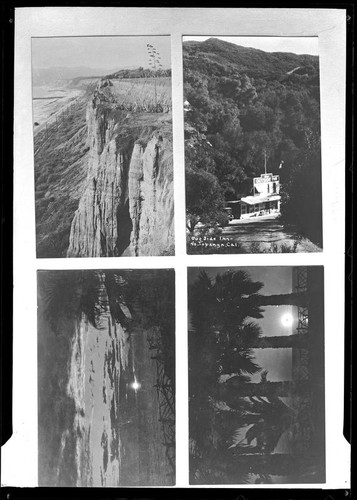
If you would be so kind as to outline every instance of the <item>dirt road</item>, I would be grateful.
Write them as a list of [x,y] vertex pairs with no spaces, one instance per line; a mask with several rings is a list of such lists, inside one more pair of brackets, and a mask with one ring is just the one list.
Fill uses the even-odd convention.
[[282,224],[279,219],[251,220],[241,220],[235,219],[230,222],[228,226],[224,227],[222,232],[222,236],[227,237],[239,243],[248,250],[254,253],[276,251],[288,251],[288,247],[291,252],[295,244],[296,252],[322,252],[319,247],[306,238],[301,238],[297,232],[293,227],[287,227]]

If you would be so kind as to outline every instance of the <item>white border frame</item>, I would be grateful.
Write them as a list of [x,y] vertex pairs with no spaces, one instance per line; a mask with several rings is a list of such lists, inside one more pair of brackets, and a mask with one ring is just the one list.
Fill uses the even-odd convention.
[[[176,337],[177,381],[177,487],[188,487],[187,326],[187,266],[323,265],[325,269],[325,347],[326,419],[326,484],[294,485],[300,488],[349,488],[350,470],[350,447],[342,436],[343,418],[344,335],[344,299],[345,185],[345,107],[346,11],[342,9],[277,9],[269,8],[249,9],[125,8],[34,7],[15,9],[15,54],[14,237],[14,282],[13,435],[2,451],[2,486],[37,486],[37,380],[36,269],[136,268],[174,267],[176,271]],[[155,257],[80,259],[35,259],[34,181],[31,85],[31,37],[68,36],[90,36],[94,35],[170,35],[172,52],[173,114],[176,255],[172,257]],[[321,104],[323,217],[323,252],[319,254],[291,254],[203,256],[186,256],[185,235],[184,170],[182,63],[182,39],[183,35],[222,36],[319,36]],[[237,488],[265,488],[269,485],[237,485]],[[270,485],[276,488],[288,485]]]

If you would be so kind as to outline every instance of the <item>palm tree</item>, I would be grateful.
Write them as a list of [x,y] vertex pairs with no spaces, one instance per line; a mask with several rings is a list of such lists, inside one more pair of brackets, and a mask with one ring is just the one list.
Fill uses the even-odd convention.
[[[260,330],[254,330],[253,325],[248,324],[237,332],[236,326],[243,314],[239,313],[238,318],[234,317],[231,321],[225,320],[226,306],[224,301],[217,300],[215,285],[204,271],[198,277],[189,290],[190,317],[189,340],[189,371],[190,419],[190,437],[195,440],[205,457],[213,445],[208,438],[214,433],[222,437],[222,420],[217,427],[218,410],[212,407],[212,400],[218,399],[216,390],[219,385],[218,381],[221,373],[234,373],[243,380],[248,381],[247,374],[254,374],[261,369],[253,360],[251,350],[243,346],[242,338],[250,332],[260,334]],[[233,421],[236,415],[231,416]]]
[[205,272],[201,272],[189,290],[189,302],[191,325],[189,335],[190,395],[215,394],[215,383],[221,373],[235,373],[236,376],[256,373],[261,369],[253,360],[252,350],[246,344],[246,339],[250,337],[256,339],[262,332],[256,323],[244,321],[247,316],[262,317],[259,309],[255,307],[242,308],[237,305],[244,295],[258,291],[263,284],[251,280],[248,274],[242,271],[232,273],[228,272],[217,276],[214,282]]
[[262,337],[263,333],[261,327],[257,323],[253,321],[249,321],[245,320],[240,325],[235,325],[234,332],[229,335],[229,339],[226,346],[232,349],[253,348],[259,341]]
[[194,283],[189,289],[189,307],[192,312],[197,324],[202,326],[202,321],[221,331],[232,331],[248,317],[257,318],[262,318],[261,309],[253,303],[248,303],[244,298],[258,292],[264,284],[252,281],[247,273],[241,270],[233,272],[229,271],[222,274],[218,274],[214,281],[209,277],[205,271],[202,271]]
[[266,295],[254,294],[244,299],[248,303],[257,306],[255,307],[270,306],[291,305],[301,307],[306,307],[308,304],[308,296],[307,292],[294,292],[287,294],[280,294]]
[[189,308],[195,308],[200,317],[199,319],[211,324],[221,331],[232,331],[248,317],[255,318],[263,318],[261,307],[272,305],[292,305],[301,307],[308,305],[308,296],[307,292],[297,292],[286,294],[264,295],[258,294],[259,290],[263,287],[263,283],[252,281],[248,273],[244,271],[241,270],[237,271],[228,271],[222,274],[217,274],[214,280],[209,277],[205,271],[201,272],[193,285],[189,289]]
[[75,320],[79,320],[83,313],[93,326],[99,327],[101,314],[105,305],[102,293],[103,284],[102,283],[101,274],[95,271],[86,270],[86,271],[62,271],[40,271],[38,275],[38,288],[40,311],[42,311],[46,319],[55,333],[61,333],[62,329],[61,326],[66,319]]
[[[264,337],[257,331],[259,327],[253,323],[249,324],[245,322],[246,317],[262,318],[261,306],[268,305],[284,305],[288,304],[302,306],[307,304],[307,294],[303,292],[266,296],[258,294],[263,284],[259,282],[253,282],[245,271],[228,271],[222,274],[217,274],[214,281],[203,270],[189,290],[189,306],[192,313],[192,321],[198,346],[202,343],[202,337],[196,332],[200,331],[204,335],[214,331],[219,332],[221,341],[225,336],[228,342],[233,349],[233,353],[226,350],[222,358],[222,366],[225,373],[232,369],[234,364],[234,357],[238,363],[243,358],[248,361],[252,357],[248,348],[280,348],[297,347],[301,348],[306,346],[308,338],[304,335]],[[242,352],[243,348],[247,352]]]
[[246,299],[249,303],[251,302],[256,306],[261,307],[268,306],[291,305],[299,307],[306,307],[313,303],[316,296],[316,294],[321,294],[323,279],[323,267],[319,266],[312,266],[308,268],[305,268],[307,273],[307,282],[305,285],[305,290],[299,290],[286,294],[281,294],[265,295],[255,294],[248,297]]
[[225,382],[217,385],[217,396],[221,401],[226,401],[228,405],[234,408],[240,405],[241,398],[258,396],[263,397],[286,397],[290,396],[294,393],[305,393],[309,390],[309,386],[308,382],[302,381],[276,381],[278,382],[263,381],[256,383],[247,382],[247,381],[238,376],[233,376]]
[[261,317],[259,309],[253,306],[248,308],[237,307],[242,296],[259,290],[262,284],[253,282],[245,272],[227,273],[217,276],[214,282],[203,270],[189,289],[189,304],[191,325],[189,333],[189,359],[191,387],[204,392],[212,392],[214,383],[218,378],[220,373],[247,373],[252,374],[259,371],[259,367],[253,362],[251,351],[244,346],[243,339],[249,332],[252,336],[258,332],[249,323],[243,328],[239,329],[248,314],[255,317]]
[[[289,453],[277,453],[276,451],[279,441],[283,435],[294,427],[297,413],[287,405],[279,398],[262,398],[258,396],[249,398],[241,398],[239,410],[233,410],[218,403],[215,404],[215,414],[214,425],[221,437],[220,441],[213,448],[208,446],[200,448],[196,446],[195,451],[190,460],[190,467],[194,483],[207,484],[215,484],[246,483],[252,481],[251,474],[259,475],[261,483],[270,483],[272,475],[291,475],[295,472],[300,474],[299,469],[294,470],[294,464],[298,465],[298,461]],[[209,429],[206,425],[203,434],[207,436]],[[266,377],[266,372],[262,372],[262,378]]]
[[223,352],[220,357],[219,362],[221,366],[222,373],[229,374],[235,373],[236,374],[247,374],[252,375],[260,371],[261,367],[253,361],[253,355],[249,349],[240,349],[242,350],[231,351],[227,351]]
[[100,328],[103,313],[109,311],[113,321],[120,324],[124,327],[128,327],[130,319],[127,308],[127,290],[131,275],[124,272],[119,273],[115,271],[70,270],[68,271],[40,271],[38,277],[39,311],[43,312],[44,316],[55,333],[61,333],[63,321],[70,319],[79,321],[83,315],[94,328]]
[[247,374],[252,375],[260,371],[262,369],[253,361],[254,357],[254,353],[251,344],[253,345],[259,341],[262,331],[258,324],[254,322],[248,322],[246,321],[237,327],[234,334],[227,334],[220,335],[221,345],[221,349],[220,362],[222,373],[231,374]]
[[220,275],[216,275],[213,291],[215,299],[214,303],[215,307],[214,309],[218,317],[217,326],[221,326],[223,331],[227,330],[231,333],[248,317],[259,319],[263,317],[260,305],[253,301],[249,302],[246,297],[255,296],[259,290],[263,287],[263,283],[252,281],[248,273],[244,271],[241,270],[237,271],[228,271]]
[[[234,448],[236,453],[245,453],[248,445],[250,452],[269,453],[274,452],[283,433],[290,429],[294,422],[295,412],[278,397],[262,398],[257,396],[250,398],[250,410],[241,420],[245,425],[251,425],[242,439],[233,443],[230,448]],[[252,446],[254,439],[256,444]],[[243,441],[247,442],[242,446]]]

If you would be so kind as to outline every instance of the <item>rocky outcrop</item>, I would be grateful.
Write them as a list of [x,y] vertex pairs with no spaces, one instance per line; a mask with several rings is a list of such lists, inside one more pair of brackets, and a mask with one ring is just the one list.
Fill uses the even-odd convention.
[[171,124],[167,115],[164,120],[160,115],[141,115],[115,109],[113,105],[103,104],[94,99],[89,104],[87,110],[88,139],[90,149],[86,184],[71,226],[69,245],[67,257],[96,257],[130,255],[136,256],[155,255],[168,255],[173,253],[174,245],[172,142]]

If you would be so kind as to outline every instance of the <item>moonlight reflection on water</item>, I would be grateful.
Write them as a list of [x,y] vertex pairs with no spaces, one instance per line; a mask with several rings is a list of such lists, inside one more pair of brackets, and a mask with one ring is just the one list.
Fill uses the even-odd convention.
[[[48,287],[56,298],[59,270],[52,276],[41,276],[39,280],[42,293],[39,302],[39,352],[47,356],[39,356],[39,475],[42,479],[42,485],[75,486],[151,486],[171,485],[174,481],[174,399],[170,400],[171,408],[164,405],[161,393],[164,378],[173,391],[175,381],[167,375],[174,373],[174,350],[174,331],[170,324],[174,325],[174,302],[170,300],[164,305],[162,318],[170,318],[164,329],[160,325],[160,320],[148,318],[148,309],[141,307],[139,290],[135,287],[137,299],[134,314],[129,298],[125,297],[127,303],[119,310],[114,308],[123,301],[127,281],[110,270],[87,277],[91,272],[70,271],[58,280],[66,288],[68,296],[60,303],[58,298],[49,315],[43,291]],[[70,294],[84,291],[99,304],[95,319],[81,296],[80,305],[85,311],[79,315],[76,307],[70,310],[73,299]],[[173,289],[173,274],[164,270],[163,280],[159,274],[148,275],[152,283]],[[152,304],[154,294],[148,293],[151,308],[160,310],[162,301]],[[96,283],[98,284],[99,298],[95,298]],[[167,432],[167,421],[170,421],[170,437]],[[49,404],[55,398],[62,404]],[[75,285],[67,283],[71,278]],[[145,279],[142,290],[146,290]]]

